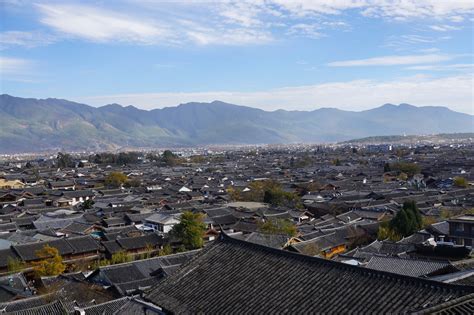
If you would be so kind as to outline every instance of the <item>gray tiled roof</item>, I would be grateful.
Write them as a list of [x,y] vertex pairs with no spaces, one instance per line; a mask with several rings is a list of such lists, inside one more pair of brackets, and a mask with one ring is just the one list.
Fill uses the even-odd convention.
[[414,259],[407,259],[395,257],[377,256],[373,256],[367,264],[366,268],[378,270],[416,277],[427,275],[444,270],[456,271],[456,270],[449,262],[445,261],[437,261]]
[[221,239],[205,248],[175,274],[158,283],[146,298],[166,310],[177,314],[188,313],[226,313],[238,311],[242,313],[306,313],[310,312],[343,313],[401,313],[451,300],[474,292],[474,287],[450,285],[427,280],[357,267],[313,257],[305,256],[233,239],[224,235]]

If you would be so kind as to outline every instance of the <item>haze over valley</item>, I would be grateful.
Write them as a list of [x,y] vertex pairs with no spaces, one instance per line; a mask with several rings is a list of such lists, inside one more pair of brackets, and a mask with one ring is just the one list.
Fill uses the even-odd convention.
[[453,111],[445,107],[418,107],[407,104],[394,105],[386,104],[370,110],[358,111],[345,111],[332,108],[322,108],[311,111],[293,111],[277,110],[269,112],[254,108],[215,101],[211,103],[187,103],[172,107],[147,111],[131,106],[111,104],[96,108],[86,105],[58,99],[30,99],[0,95],[0,148],[2,153],[31,152],[50,150],[106,150],[123,148],[168,147],[220,144],[328,143],[377,135],[413,135],[447,133],[474,132],[474,116]]

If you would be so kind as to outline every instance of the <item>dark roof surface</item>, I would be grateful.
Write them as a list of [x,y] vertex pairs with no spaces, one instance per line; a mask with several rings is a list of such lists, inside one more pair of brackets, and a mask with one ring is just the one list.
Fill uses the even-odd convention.
[[366,266],[367,268],[395,273],[409,276],[418,277],[432,274],[438,272],[451,272],[456,271],[456,268],[447,261],[439,261],[415,259],[408,259],[395,257],[373,256]]
[[469,295],[460,297],[456,299],[441,303],[432,307],[415,312],[413,314],[449,315],[460,314],[458,315],[470,314],[474,314],[474,293]]
[[248,313],[289,313],[319,312],[336,313],[358,312],[369,313],[400,313],[427,307],[448,301],[474,292],[474,287],[452,285],[352,266],[345,264],[283,251],[234,239],[224,235],[221,239],[205,248],[175,274],[163,279],[145,298],[173,313],[227,313],[231,312]]

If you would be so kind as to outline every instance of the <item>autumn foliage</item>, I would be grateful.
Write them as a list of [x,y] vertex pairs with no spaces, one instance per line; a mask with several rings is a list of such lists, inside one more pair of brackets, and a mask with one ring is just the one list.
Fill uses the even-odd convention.
[[45,276],[51,276],[58,275],[64,272],[66,268],[62,258],[57,249],[46,244],[41,250],[36,251],[36,255],[40,260],[36,262],[32,262],[33,268],[36,275],[40,277]]

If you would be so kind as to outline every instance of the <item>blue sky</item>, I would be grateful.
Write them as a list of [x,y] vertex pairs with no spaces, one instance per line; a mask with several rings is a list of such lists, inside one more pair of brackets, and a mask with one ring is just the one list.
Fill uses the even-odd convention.
[[334,107],[350,110],[362,110],[388,103],[410,103],[416,105],[443,105],[458,111],[474,114],[473,85],[473,45],[474,1],[460,0],[411,1],[357,0],[312,1],[308,0],[236,1],[166,1],[140,0],[92,1],[44,1],[0,0],[1,10],[0,51],[0,92],[23,97],[45,98],[49,97],[64,98],[97,106],[110,103],[131,104],[145,109],[176,105],[183,102],[219,100],[266,109],[309,110],[324,107]]

